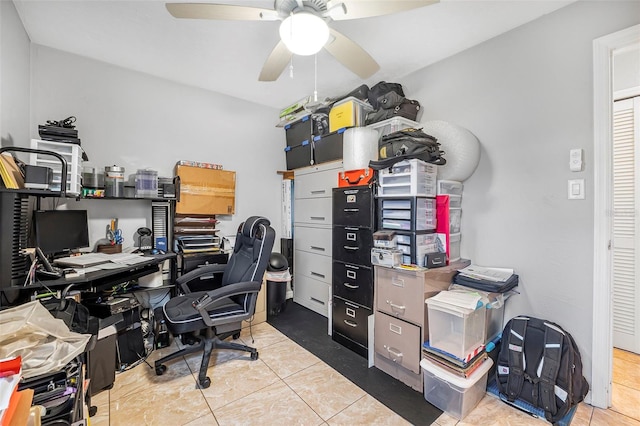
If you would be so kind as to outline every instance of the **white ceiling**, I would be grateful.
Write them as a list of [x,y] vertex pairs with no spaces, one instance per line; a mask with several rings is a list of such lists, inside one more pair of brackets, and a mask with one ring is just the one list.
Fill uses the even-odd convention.
[[[163,1],[153,0],[123,1],[70,0],[62,1],[13,0],[32,42],[182,83],[244,99],[279,109],[314,92],[314,57],[293,56],[294,78],[290,78],[287,69],[276,82],[258,82],[258,76],[265,60],[278,41],[278,22],[222,21],[174,19],[167,11]],[[512,29],[569,4],[576,0],[502,0],[496,1],[474,0],[442,0],[437,4],[397,14],[356,20],[332,22],[331,26],[361,45],[380,64],[381,69],[364,83],[372,85],[381,80],[394,81],[408,74]],[[342,95],[364,82],[349,71],[323,50],[317,56],[317,84],[319,98]],[[230,3],[273,9],[273,0],[237,1],[211,0],[216,3]]]

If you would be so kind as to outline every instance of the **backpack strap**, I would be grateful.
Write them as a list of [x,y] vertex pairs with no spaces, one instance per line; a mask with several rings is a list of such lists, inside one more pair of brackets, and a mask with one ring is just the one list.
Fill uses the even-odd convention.
[[526,366],[526,362],[524,350],[524,345],[527,327],[529,318],[525,317],[516,317],[511,320],[511,326],[508,338],[507,337],[508,349],[509,375],[507,381],[506,394],[507,398],[510,402],[514,402],[518,397],[522,389],[525,378],[524,374]]
[[551,418],[557,413],[558,409],[555,398],[557,393],[559,398],[566,402],[568,392],[556,386],[556,381],[560,367],[562,352],[562,347],[564,336],[564,332],[558,327],[552,324],[545,322],[545,336],[543,358],[538,372],[540,399],[545,412],[545,417],[551,422]]

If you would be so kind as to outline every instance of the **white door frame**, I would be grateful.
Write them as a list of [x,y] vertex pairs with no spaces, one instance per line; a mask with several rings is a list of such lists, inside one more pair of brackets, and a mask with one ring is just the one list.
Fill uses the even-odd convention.
[[612,110],[613,106],[612,71],[612,63],[613,51],[635,43],[640,43],[640,24],[597,39],[593,42],[594,105],[594,221],[593,304],[592,365],[591,396],[591,405],[602,408],[608,408],[611,404],[612,358],[612,275],[610,242],[612,237],[612,193],[613,189],[612,168]]

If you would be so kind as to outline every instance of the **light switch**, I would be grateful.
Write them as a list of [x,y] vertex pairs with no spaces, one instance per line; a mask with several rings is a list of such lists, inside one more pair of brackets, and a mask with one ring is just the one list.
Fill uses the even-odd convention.
[[584,188],[584,179],[576,179],[572,180],[568,180],[568,199],[585,199]]
[[575,172],[579,172],[583,170],[583,150],[579,148],[575,148],[570,150],[570,171]]

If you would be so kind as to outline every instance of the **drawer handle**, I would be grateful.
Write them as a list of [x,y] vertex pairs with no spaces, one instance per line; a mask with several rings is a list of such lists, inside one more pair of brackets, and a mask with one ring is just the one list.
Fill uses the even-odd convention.
[[343,283],[344,286],[350,289],[358,289],[359,287],[360,286],[350,284],[348,283]]
[[323,278],[325,278],[325,275],[323,274],[318,273],[311,271],[311,273],[310,271],[311,275],[316,276]]
[[343,249],[350,250],[358,250],[358,247],[346,246],[342,246],[345,248]]
[[323,194],[327,191],[325,190],[313,190],[315,191],[310,191],[311,194]]
[[394,333],[400,335],[402,335],[402,327],[391,323],[389,325],[389,330]]
[[357,208],[347,208],[343,209],[343,211],[348,213],[351,212],[359,212],[359,209]]
[[402,306],[394,304],[392,301],[387,300],[386,302],[389,304],[393,311],[394,310],[398,310],[405,311],[406,308],[403,304]]
[[325,302],[322,301],[313,297],[310,297],[310,301],[311,300],[315,302],[319,303],[323,305],[325,305]]
[[392,278],[392,284],[399,287],[404,287],[404,280],[399,278],[394,278],[396,277]]
[[310,247],[312,250],[325,251],[325,248],[321,247],[314,246],[310,246]]
[[392,361],[395,362],[402,362],[403,353],[395,351],[394,349],[390,347],[386,347],[387,350],[389,354],[393,356]]
[[357,323],[354,322],[346,319],[343,320],[345,324],[351,327],[357,327]]
[[324,221],[325,219],[325,217],[315,216],[311,216],[310,219],[313,220],[317,220]]

